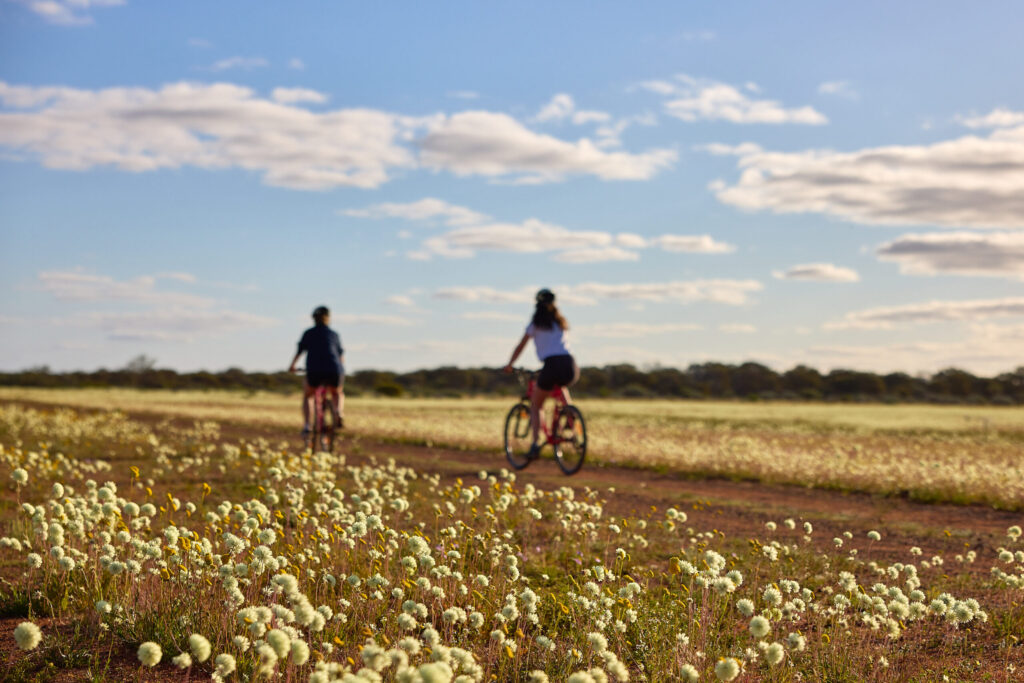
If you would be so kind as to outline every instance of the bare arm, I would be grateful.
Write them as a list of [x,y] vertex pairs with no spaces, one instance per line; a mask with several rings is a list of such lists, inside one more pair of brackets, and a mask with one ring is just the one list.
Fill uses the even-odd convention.
[[302,354],[302,351],[298,351],[291,362],[289,369],[289,372],[296,372],[296,364],[298,360]]
[[524,335],[514,350],[510,359],[504,370],[506,372],[512,372],[514,364],[528,343],[530,338],[529,334],[524,334]]

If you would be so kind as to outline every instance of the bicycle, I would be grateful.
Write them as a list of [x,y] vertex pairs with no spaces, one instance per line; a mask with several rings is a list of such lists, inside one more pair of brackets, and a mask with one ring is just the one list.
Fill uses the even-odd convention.
[[312,426],[308,432],[303,431],[305,449],[316,452],[332,452],[336,431],[343,426],[342,419],[338,414],[333,399],[333,394],[338,390],[334,387],[322,385],[313,388],[313,412]]
[[311,431],[306,437],[306,448],[312,451],[332,452],[336,432],[341,426],[341,421],[334,404],[332,395],[334,388],[329,388],[325,386],[319,386],[314,388],[313,398],[314,402],[314,412]]
[[[584,461],[587,445],[586,423],[582,414],[574,405],[569,404],[561,387],[556,387],[551,396],[554,401],[554,405],[549,426],[540,414],[540,429],[544,437],[540,446],[552,445],[556,462],[566,475],[572,475],[579,471]],[[527,456],[533,441],[530,423],[530,402],[536,387],[536,372],[516,368],[517,380],[526,386],[522,399],[512,407],[505,420],[504,437],[505,454],[510,465],[518,471],[527,467],[534,458]]]

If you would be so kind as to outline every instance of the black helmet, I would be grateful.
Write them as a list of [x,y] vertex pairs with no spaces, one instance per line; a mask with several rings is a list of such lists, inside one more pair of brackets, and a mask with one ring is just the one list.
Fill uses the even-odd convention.
[[553,292],[546,288],[545,288],[538,291],[536,295],[536,304],[552,304],[555,300],[555,296]]
[[323,318],[329,315],[329,309],[325,306],[319,306],[313,311],[312,316],[313,318],[318,320]]

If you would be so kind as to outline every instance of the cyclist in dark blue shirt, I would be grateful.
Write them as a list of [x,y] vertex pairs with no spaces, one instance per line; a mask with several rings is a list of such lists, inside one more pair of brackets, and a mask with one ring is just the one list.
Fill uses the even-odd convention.
[[298,344],[298,348],[289,368],[290,373],[295,371],[297,362],[302,354],[306,352],[306,376],[303,389],[302,410],[304,422],[303,434],[308,434],[310,430],[310,400],[316,387],[326,386],[339,418],[339,426],[343,426],[343,405],[344,401],[343,386],[344,379],[343,350],[339,335],[328,326],[330,321],[330,313],[326,306],[319,306],[313,311],[314,326],[304,332]]

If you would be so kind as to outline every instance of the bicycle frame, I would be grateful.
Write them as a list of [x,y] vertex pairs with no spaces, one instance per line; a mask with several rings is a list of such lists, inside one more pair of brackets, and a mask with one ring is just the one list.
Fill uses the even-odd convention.
[[[556,386],[549,397],[555,400],[556,405],[551,415],[550,426],[544,422],[541,415],[538,415],[539,426],[544,435],[546,444],[556,445],[562,442],[562,438],[555,436],[555,426],[557,421],[560,408],[569,404],[562,387]],[[530,371],[525,393],[522,398],[528,403],[532,403],[532,397],[537,389],[536,380],[536,373]]]

